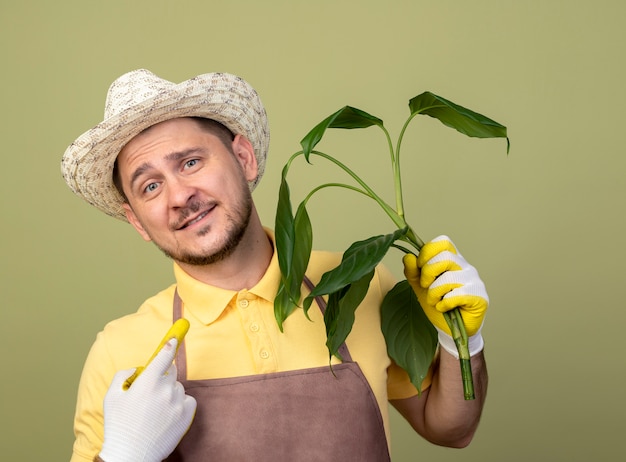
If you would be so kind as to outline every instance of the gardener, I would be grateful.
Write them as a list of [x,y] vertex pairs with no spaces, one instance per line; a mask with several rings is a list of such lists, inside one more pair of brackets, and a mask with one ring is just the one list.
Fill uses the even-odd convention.
[[[439,328],[440,351],[419,395],[405,373],[389,359],[380,329],[379,307],[383,296],[395,285],[386,268],[378,267],[368,293],[357,312],[354,327],[340,351],[343,362],[334,357],[330,370],[320,298],[307,319],[300,308],[287,318],[281,333],[274,318],[273,304],[280,278],[272,231],[263,227],[250,194],[264,173],[269,141],[266,113],[256,92],[243,79],[227,74],[204,74],[179,84],[170,83],[143,69],[122,75],[110,87],[105,106],[105,120],[79,137],[65,152],[62,163],[63,177],[74,192],[110,216],[129,222],[146,241],[152,241],[174,261],[175,284],[145,301],[136,313],[111,322],[98,334],[86,361],[79,386],[72,461],[251,460],[326,460],[389,461],[389,424],[387,401],[391,402],[421,436],[436,444],[461,448],[469,443],[477,427],[488,385],[480,330],[489,299],[479,276],[444,235],[426,244],[417,259],[405,259],[405,272],[432,323]],[[468,327],[477,399],[465,402],[454,345],[440,311],[459,305]],[[138,365],[144,364],[174,320],[184,316],[190,323],[190,330],[177,352],[177,340],[171,340],[127,390],[124,383]],[[306,277],[309,291],[323,273],[337,265],[342,255],[313,251]]]

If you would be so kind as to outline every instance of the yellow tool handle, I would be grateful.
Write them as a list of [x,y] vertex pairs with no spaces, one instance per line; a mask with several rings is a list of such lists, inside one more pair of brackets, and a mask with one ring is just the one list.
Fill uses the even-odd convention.
[[139,366],[135,371],[125,382],[123,387],[125,391],[131,386],[134,381],[152,361],[164,346],[167,342],[173,338],[177,338],[177,350],[189,329],[189,321],[183,318],[180,318],[173,324],[165,335],[145,366]]

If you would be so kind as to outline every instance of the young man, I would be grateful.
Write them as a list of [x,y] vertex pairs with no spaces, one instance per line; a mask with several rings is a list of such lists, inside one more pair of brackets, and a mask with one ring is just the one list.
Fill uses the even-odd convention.
[[[273,316],[273,302],[280,278],[272,232],[261,224],[251,194],[264,171],[270,135],[265,110],[256,92],[243,79],[227,74],[205,74],[175,85],[145,70],[137,70],[119,77],[108,90],[104,121],[78,138],[63,154],[63,176],[74,192],[109,215],[129,222],[146,241],[151,241],[174,261],[175,284],[147,300],[137,312],[109,323],[97,337],[87,359],[80,382],[75,420],[75,441],[72,461],[251,460],[389,461],[389,432],[387,402],[391,402],[421,436],[436,444],[462,448],[471,442],[483,407],[487,385],[481,329],[489,298],[476,270],[466,262],[448,238],[442,235],[425,245],[417,259],[405,259],[405,272],[431,322],[438,328],[441,350],[419,397],[406,374],[389,359],[380,329],[379,303],[395,281],[384,267],[378,268],[342,352],[343,364],[334,357],[332,371],[328,366],[321,298],[309,312],[310,320],[298,309],[285,322],[281,333]],[[454,345],[440,312],[460,306],[470,337],[476,399],[465,402]],[[175,339],[169,342],[129,388],[123,385],[136,366],[144,363],[174,320],[183,316],[191,323],[188,335],[177,351]],[[341,255],[314,251],[307,273],[307,284],[315,284],[325,272],[339,263]]]

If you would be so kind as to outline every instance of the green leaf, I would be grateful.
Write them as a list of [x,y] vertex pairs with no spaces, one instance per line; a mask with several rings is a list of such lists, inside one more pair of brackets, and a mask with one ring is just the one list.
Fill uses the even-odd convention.
[[409,107],[412,115],[417,114],[424,114],[437,119],[445,125],[454,129],[470,137],[487,138],[506,138],[507,142],[507,153],[509,152],[510,144],[506,127],[480,114],[456,104],[430,92],[425,92],[409,100]]
[[390,234],[377,236],[372,237],[363,241],[359,241],[354,243],[344,252],[341,263],[335,268],[325,273],[313,291],[304,299],[304,308],[306,312],[315,296],[322,295],[332,294],[357,281],[374,269],[380,262],[393,242],[406,234],[408,227],[405,227]]
[[274,314],[281,332],[284,320],[292,313],[296,306],[297,301],[293,301],[291,286],[292,284],[291,280],[292,266],[296,236],[295,226],[290,199],[289,187],[286,178],[288,167],[287,164],[283,169],[276,214],[275,223],[275,239],[279,265],[282,277],[274,303]]
[[293,255],[293,249],[295,238],[295,227],[294,220],[290,198],[290,192],[286,177],[288,166],[284,166],[279,191],[279,195],[275,220],[275,237],[277,249],[279,266],[283,275],[289,274]]
[[283,331],[283,323],[286,318],[296,309],[296,305],[292,300],[287,289],[286,290],[285,284],[281,281],[276,295],[274,301],[274,314],[279,328],[282,333]]
[[286,284],[289,290],[289,294],[294,304],[298,303],[300,299],[302,282],[308,266],[312,249],[312,242],[313,240],[311,223],[304,202],[298,207],[294,221],[295,237],[292,256],[291,269]]
[[351,330],[355,320],[355,311],[365,297],[369,288],[370,282],[374,274],[374,270],[372,270],[357,281],[330,295],[324,317],[327,335],[327,340],[326,344],[328,348],[330,356],[334,355],[343,360],[338,352],[339,347],[344,343]]
[[307,268],[312,248],[312,228],[309,216],[304,202],[299,205],[294,219],[292,212],[289,187],[285,177],[288,169],[286,165],[282,173],[275,223],[275,238],[279,265],[282,277],[277,295],[274,302],[274,312],[281,332],[283,322],[295,309],[300,298],[302,282]]
[[341,128],[345,129],[366,128],[374,125],[383,126],[383,121],[380,119],[354,107],[345,106],[325,119],[312,129],[301,141],[302,148],[307,161],[309,161],[309,155],[322,138],[327,128]]
[[294,243],[294,250],[292,264],[292,272],[302,281],[304,275],[308,265],[312,248],[312,243],[313,239],[311,222],[304,202],[300,204],[297,210],[294,222],[295,235],[297,238]]
[[424,313],[412,289],[407,281],[403,280],[387,293],[381,306],[381,328],[386,341],[389,356],[401,367],[406,370],[413,385],[420,391],[422,383],[427,374],[436,351],[438,341],[436,329],[432,325]]

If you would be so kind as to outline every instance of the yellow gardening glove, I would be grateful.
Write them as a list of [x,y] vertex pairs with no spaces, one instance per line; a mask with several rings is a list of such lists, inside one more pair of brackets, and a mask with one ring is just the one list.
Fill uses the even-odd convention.
[[108,462],[155,462],[165,460],[174,450],[189,428],[195,415],[197,404],[194,398],[186,394],[182,385],[177,380],[176,367],[173,363],[178,343],[176,338],[172,338],[165,344],[139,377],[127,389],[124,385],[133,373],[134,369],[118,371],[115,375],[104,399],[104,440],[100,454],[101,459]]
[[442,347],[458,358],[458,354],[451,333],[442,313],[459,307],[469,339],[470,356],[477,353],[484,347],[481,331],[489,300],[485,287],[475,268],[465,260],[447,236],[439,236],[423,246],[418,256],[407,254],[403,259],[405,276],[413,289],[426,315],[439,332],[439,341]]

